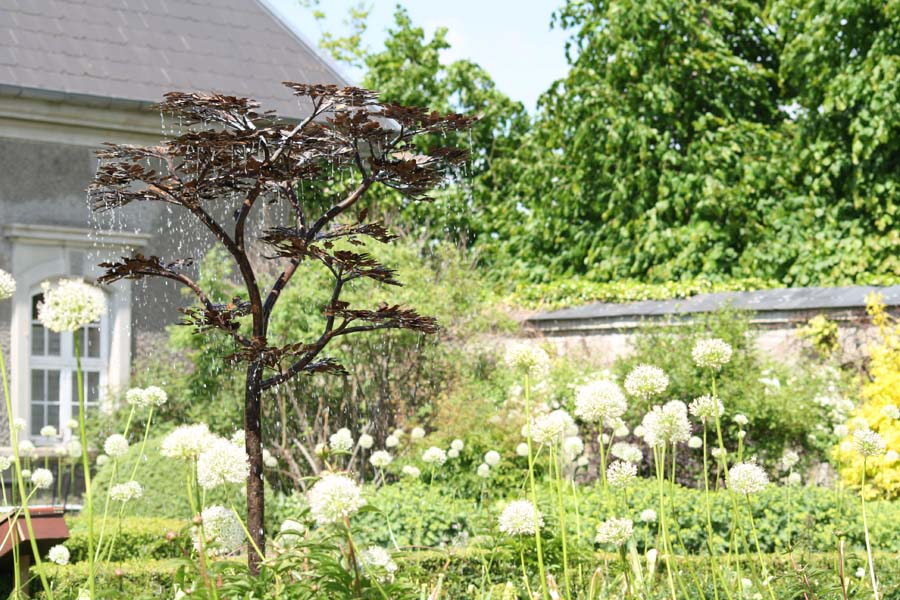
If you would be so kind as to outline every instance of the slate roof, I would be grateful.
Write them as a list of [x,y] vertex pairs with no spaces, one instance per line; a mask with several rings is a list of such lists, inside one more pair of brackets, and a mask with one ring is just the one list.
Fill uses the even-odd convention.
[[273,14],[260,0],[0,0],[0,94],[63,99],[99,104],[159,102],[164,92],[203,90],[253,97],[261,102],[264,109],[274,109],[286,116],[298,116],[302,112],[289,90],[281,85],[282,80],[348,85],[339,72]]
[[571,308],[538,314],[528,318],[526,322],[540,329],[566,329],[595,323],[612,325],[618,322],[632,322],[637,320],[659,318],[681,314],[685,315],[710,312],[727,307],[764,313],[770,313],[821,310],[861,309],[865,307],[865,297],[872,292],[880,292],[887,306],[900,306],[900,286],[881,287],[869,286],[853,286],[830,288],[792,288],[737,292],[728,292],[701,294],[685,299],[658,301],[644,301],[619,304],[599,302]]

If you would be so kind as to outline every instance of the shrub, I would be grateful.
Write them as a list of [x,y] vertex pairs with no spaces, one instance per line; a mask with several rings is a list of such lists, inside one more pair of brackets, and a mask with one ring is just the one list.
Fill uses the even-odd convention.
[[[117,536],[114,551],[111,557],[111,562],[120,562],[135,559],[150,559],[155,560],[181,557],[190,544],[184,535],[178,535],[171,540],[165,539],[168,532],[180,534],[188,522],[172,519],[137,517],[124,517],[120,525],[116,519],[108,519],[104,536],[105,544],[113,535]],[[69,519],[70,537],[64,544],[70,550],[72,564],[86,560],[88,549],[88,531],[86,519],[80,518]],[[95,535],[99,535],[101,524],[98,518],[95,522]]]
[[[175,592],[173,582],[181,561],[171,560],[140,559],[106,565],[100,564],[95,569],[95,583],[98,598],[126,598],[138,600],[152,600],[162,597],[172,597]],[[79,590],[88,586],[89,566],[87,562],[62,566],[44,562],[42,568],[53,588],[53,596],[55,600],[78,600]],[[34,596],[41,599],[46,597],[42,592]],[[39,569],[33,566],[32,573],[37,574]]]

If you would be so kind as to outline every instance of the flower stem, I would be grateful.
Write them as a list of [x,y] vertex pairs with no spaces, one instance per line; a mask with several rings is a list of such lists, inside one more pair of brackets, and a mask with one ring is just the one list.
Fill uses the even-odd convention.
[[531,426],[532,418],[530,407],[530,385],[529,376],[526,372],[525,377],[525,395],[526,433],[526,441],[528,448],[528,474],[532,503],[535,508],[534,514],[535,536],[536,552],[537,556],[542,595],[542,600],[549,600],[549,593],[547,583],[542,550],[540,530],[540,517],[537,508],[537,503],[536,488],[534,476],[534,455],[533,451]]
[[866,468],[867,470],[867,458],[864,454],[863,459],[861,494],[863,522],[864,526],[864,534],[867,554],[868,564],[871,580],[873,590],[874,600],[879,600],[879,596],[873,556],[871,547],[867,522],[867,514],[865,498]]

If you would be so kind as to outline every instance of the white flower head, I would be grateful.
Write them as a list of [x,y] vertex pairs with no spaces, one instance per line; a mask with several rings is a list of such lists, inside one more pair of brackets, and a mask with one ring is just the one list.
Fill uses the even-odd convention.
[[420,469],[412,465],[405,465],[402,469],[402,473],[407,476],[413,478],[418,478],[422,475]]
[[18,448],[20,456],[30,456],[34,452],[35,448],[34,444],[30,440],[24,439],[19,441]]
[[70,551],[63,545],[59,544],[50,548],[47,557],[50,561],[58,565],[68,565],[70,558]]
[[630,431],[627,425],[619,418],[615,423],[614,427],[613,436],[616,438],[621,438],[629,436]]
[[374,445],[374,438],[370,435],[365,433],[360,435],[358,442],[358,445],[362,448],[366,450],[371,449]]
[[613,461],[607,468],[606,477],[609,484],[615,488],[623,488],[631,484],[637,478],[637,469],[634,463],[623,461]]
[[39,489],[47,489],[51,487],[54,480],[54,476],[50,470],[43,468],[39,468],[34,470],[30,477],[32,485]]
[[168,399],[167,393],[161,388],[157,386],[150,386],[143,389],[143,397],[145,405],[158,407],[164,405]]
[[444,464],[446,462],[447,458],[446,452],[442,449],[433,445],[423,452],[422,457],[423,462],[427,464],[439,466]]
[[886,450],[886,444],[882,436],[876,432],[869,429],[857,429],[853,435],[854,444],[856,449],[859,454],[865,457],[881,456]]
[[621,417],[627,409],[627,402],[624,394],[616,382],[601,379],[588,383],[577,388],[574,412],[576,416],[586,422],[603,422],[607,424],[614,419]]
[[56,428],[52,425],[46,425],[40,429],[40,434],[42,437],[53,438],[57,437],[58,433]]
[[611,544],[617,547],[624,545],[633,535],[633,523],[630,519],[618,518],[613,517],[600,524],[597,528],[596,541],[599,543]]
[[329,448],[332,453],[348,453],[354,447],[354,440],[351,431],[347,428],[342,428],[329,437]]
[[104,441],[104,450],[107,455],[113,458],[117,458],[123,456],[128,452],[129,444],[126,438],[120,434],[112,434]]
[[130,481],[114,485],[110,489],[110,498],[114,501],[123,503],[135,499],[140,498],[143,494],[143,487],[136,481],[132,480]]
[[800,459],[799,455],[796,451],[790,450],[786,450],[783,454],[781,460],[781,465],[783,470],[788,471],[794,467],[798,463]]
[[464,449],[465,445],[462,439],[455,439],[451,442],[450,447],[458,452],[460,452]]
[[643,454],[640,448],[633,444],[625,442],[616,442],[611,446],[610,454],[614,457],[629,462],[637,464],[643,460]]
[[846,438],[849,434],[849,427],[845,424],[839,424],[834,426],[833,432],[836,437],[841,438]]
[[729,486],[732,491],[742,494],[747,494],[756,493],[764,490],[769,485],[769,480],[765,471],[758,465],[754,462],[742,462],[735,465],[729,470]]
[[504,509],[498,519],[499,530],[503,533],[512,536],[524,535],[533,536],[539,528],[543,527],[543,518],[541,514],[529,500],[516,500],[509,503]]
[[14,295],[16,288],[16,283],[14,278],[7,272],[1,269],[0,270],[0,300],[4,300],[10,298]]
[[249,461],[248,456],[244,448],[222,438],[216,438],[210,446],[199,455],[197,462],[197,479],[200,486],[205,490],[210,490],[229,483],[238,484],[245,483],[249,474]]
[[13,418],[13,426],[16,430],[20,432],[24,430],[27,424],[25,419],[20,417]]
[[[276,468],[278,465],[278,461],[276,457],[267,449],[263,449],[262,452],[263,463],[266,468]],[[243,446],[238,446],[239,448],[243,448]]]
[[[900,458],[900,454],[896,451],[891,449],[886,452],[884,456],[884,460],[886,464],[892,464],[896,462]],[[2,471],[2,468],[0,468],[0,471]]]
[[246,447],[246,434],[243,429],[239,429],[234,432],[230,438],[230,440],[234,445],[242,447]]
[[533,442],[542,443],[560,442],[563,436],[575,429],[574,419],[563,409],[557,409],[547,414],[539,415],[532,421],[531,428],[531,434]]
[[362,564],[369,569],[383,570],[389,575],[394,573],[399,569],[396,563],[392,558],[390,552],[379,546],[370,546],[360,552],[360,560]]
[[639,517],[640,521],[647,523],[655,523],[657,520],[657,512],[653,509],[646,509],[641,512]]
[[477,467],[476,472],[477,475],[482,478],[486,478],[490,477],[491,473],[491,469],[489,465],[484,462]]
[[73,419],[71,419],[66,423],[66,428],[71,432],[77,432],[79,428],[79,424],[77,420]]
[[787,476],[787,481],[788,485],[793,486],[797,486],[801,484],[802,478],[800,474],[796,472],[792,472]]
[[716,338],[710,339],[702,339],[697,341],[692,350],[692,358],[696,365],[703,368],[707,368],[718,370],[730,361],[733,351],[732,347],[722,339]]
[[573,461],[579,457],[584,451],[584,441],[578,436],[569,436],[564,439],[562,446],[564,458],[569,461]]
[[410,435],[411,439],[416,440],[422,439],[425,437],[426,433],[424,429],[420,427],[414,427],[411,431]]
[[144,389],[135,387],[137,388],[131,388],[127,390],[125,396],[126,402],[130,405],[138,407],[146,407]]
[[399,438],[392,434],[387,437],[385,441],[385,446],[388,448],[393,448],[399,446]]
[[28,479],[32,476],[32,472],[30,469],[24,468],[21,470],[23,479]]
[[723,403],[717,398],[709,395],[705,395],[694,399],[691,403],[689,407],[690,414],[704,423],[709,422],[715,422],[717,418],[724,414],[724,408]]
[[529,452],[528,451],[528,446],[527,442],[522,442],[517,445],[516,450],[516,455],[522,457],[527,457]]
[[[232,510],[218,505],[206,507],[201,513],[201,517],[206,547],[216,554],[228,554],[239,548],[244,540],[244,532],[240,522]],[[199,540],[200,527],[193,527],[192,535],[196,546]]]
[[536,379],[540,379],[544,377],[549,373],[550,359],[548,354],[541,348],[535,344],[521,343],[517,343],[510,346],[506,351],[505,360],[508,366],[517,371],[527,374]]
[[393,461],[393,456],[388,452],[384,450],[379,450],[372,453],[369,460],[370,464],[377,468],[382,469],[387,467]]
[[644,431],[644,440],[650,446],[655,446],[685,442],[690,438],[691,428],[687,416],[687,406],[682,402],[674,399],[661,407],[656,405],[643,417],[642,424]]
[[44,299],[38,306],[38,318],[44,326],[54,332],[70,332],[75,331],[86,325],[99,321],[106,308],[106,302],[104,294],[101,290],[80,280],[60,280],[56,287],[44,286]]
[[692,449],[697,449],[702,448],[703,444],[703,440],[697,436],[691,436],[688,440],[688,447]]
[[625,382],[625,389],[630,395],[644,399],[659,395],[665,391],[669,384],[669,379],[662,369],[654,366],[644,364],[640,364],[633,369],[627,376]]
[[495,467],[500,464],[501,460],[501,455],[496,450],[492,450],[485,453],[484,458],[484,462],[490,466]]
[[746,426],[749,422],[749,420],[745,415],[741,414],[738,414],[734,416],[733,420],[737,425],[742,426]]
[[900,419],[900,409],[894,404],[888,404],[883,406],[881,410],[881,414],[889,419],[896,420]]
[[164,457],[183,459],[195,459],[203,452],[210,447],[216,438],[209,430],[207,424],[200,424],[179,426],[165,437],[161,443],[160,452]]
[[301,539],[307,528],[303,524],[291,519],[284,520],[280,526],[278,539],[283,547],[288,548],[295,546]]
[[[96,460],[96,464],[98,467],[102,467],[109,463],[110,458],[107,454],[102,454],[98,456]],[[80,445],[79,448],[80,450]]]
[[451,448],[447,450],[447,457],[450,459],[454,459],[458,458],[460,454],[459,451],[451,447]]
[[312,516],[320,526],[339,522],[357,512],[365,503],[360,487],[355,482],[345,475],[332,473],[326,473],[307,493],[307,498]]
[[8,469],[9,469],[13,462],[12,457],[0,455],[0,474]]

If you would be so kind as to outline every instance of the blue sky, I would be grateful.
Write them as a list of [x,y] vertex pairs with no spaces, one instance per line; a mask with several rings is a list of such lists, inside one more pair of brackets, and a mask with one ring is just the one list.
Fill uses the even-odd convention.
[[[448,27],[448,40],[452,46],[442,58],[446,61],[465,58],[475,61],[489,72],[501,90],[512,98],[522,101],[532,110],[539,95],[556,79],[563,77],[567,71],[564,50],[565,33],[549,26],[552,13],[560,3],[556,0],[454,0],[450,1],[420,0],[405,0],[405,4],[414,23],[430,33],[440,26]],[[297,0],[265,0],[312,43],[318,43],[320,29],[307,10],[300,7]],[[370,48],[382,48],[386,30],[393,22],[392,16],[396,2],[383,0],[369,0],[372,9],[366,41]],[[321,6],[329,18],[325,28],[333,32],[346,31],[342,21],[358,0],[322,0]],[[344,68],[344,73],[357,80],[361,73],[353,73]]]

